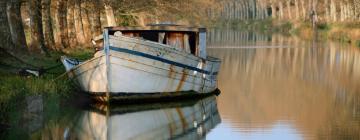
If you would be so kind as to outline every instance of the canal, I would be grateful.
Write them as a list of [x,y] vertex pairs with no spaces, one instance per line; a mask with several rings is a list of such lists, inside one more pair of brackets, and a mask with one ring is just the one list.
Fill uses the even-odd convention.
[[64,101],[42,96],[36,96],[26,97],[19,108],[9,112],[8,123],[0,125],[0,139],[170,139],[256,139],[289,139],[293,140],[340,139],[360,139],[360,48],[353,47],[338,43],[323,41],[306,41],[299,38],[286,35],[269,35],[245,31],[225,29],[210,29],[208,35],[208,54],[221,59],[222,63],[218,79],[218,84],[221,94],[200,99],[189,99],[178,101],[156,103],[126,104],[106,106],[93,103],[81,97]]

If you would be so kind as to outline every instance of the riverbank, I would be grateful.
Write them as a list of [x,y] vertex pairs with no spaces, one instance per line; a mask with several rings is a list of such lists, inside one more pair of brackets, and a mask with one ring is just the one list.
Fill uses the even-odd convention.
[[215,23],[213,23],[211,27],[220,27],[233,28],[269,34],[282,34],[287,36],[292,35],[300,37],[301,39],[308,40],[318,39],[319,40],[328,40],[337,41],[343,43],[352,44],[350,45],[360,47],[360,23],[349,22],[347,23],[318,23],[316,26],[315,31],[310,22],[304,22],[296,21],[298,22],[284,20],[282,21],[278,20],[266,19],[264,20],[245,20],[247,21],[232,20]]
[[[61,55],[66,55],[84,60],[92,56],[92,49],[79,49],[73,50],[69,53],[51,52],[50,56],[38,55],[34,55],[30,53],[11,54],[2,49],[0,51],[0,106],[0,112],[6,112],[12,105],[17,103],[17,100],[30,96],[38,95],[45,96],[55,96],[61,98],[65,98],[69,96],[77,90],[72,81],[68,80],[66,75],[62,75],[65,71],[59,59]],[[39,76],[36,76],[33,74],[22,72],[23,69],[29,69],[36,70],[43,69],[43,74]],[[1,124],[1,118],[0,121]]]

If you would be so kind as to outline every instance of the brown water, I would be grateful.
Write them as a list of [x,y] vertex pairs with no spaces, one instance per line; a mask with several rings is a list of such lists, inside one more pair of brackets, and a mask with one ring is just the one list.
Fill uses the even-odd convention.
[[0,139],[140,139],[214,139],[218,140],[229,139],[263,140],[267,139],[274,140],[283,139],[290,140],[307,139],[312,140],[333,139],[337,140],[360,139],[360,49],[336,43],[326,42],[305,41],[295,37],[286,37],[278,35],[267,35],[251,32],[231,30],[210,30],[208,37],[208,54],[220,58],[222,62],[221,68],[218,78],[218,85],[221,91],[221,95],[217,97],[212,96],[203,99],[181,100],[173,102],[142,104],[104,106],[87,102],[78,102],[85,97],[62,99],[48,95],[40,96],[29,96],[22,100],[16,100],[21,104],[17,107],[11,107],[9,112],[0,112],[0,125]]
[[217,101],[222,123],[213,129],[207,138],[212,139],[333,139],[360,139],[360,49],[340,44],[325,42],[308,42],[295,38],[286,38],[282,36],[258,36],[244,32],[220,30],[210,36],[208,54],[222,59],[221,71],[219,75],[219,87],[222,92]]

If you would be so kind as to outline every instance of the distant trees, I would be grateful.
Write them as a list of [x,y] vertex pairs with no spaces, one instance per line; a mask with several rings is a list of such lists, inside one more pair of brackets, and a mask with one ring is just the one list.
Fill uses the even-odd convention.
[[[270,17],[274,19],[286,20],[290,20],[294,21],[298,20],[303,21],[310,21],[315,20],[323,22],[347,22],[360,21],[360,0],[226,0],[223,4],[223,14],[222,18],[231,19],[247,20],[250,19],[262,19]],[[232,12],[235,11],[235,13]]]

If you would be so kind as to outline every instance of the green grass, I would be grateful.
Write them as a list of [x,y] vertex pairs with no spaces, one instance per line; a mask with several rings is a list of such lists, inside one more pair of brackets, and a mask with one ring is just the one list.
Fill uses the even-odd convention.
[[[69,80],[68,80],[66,75],[56,81],[55,79],[66,71],[59,60],[61,55],[67,55],[71,57],[77,58],[81,60],[85,60],[92,57],[93,53],[93,49],[77,49],[71,51],[68,55],[60,52],[51,52],[50,58],[42,55],[31,54],[33,53],[18,54],[14,57],[5,52],[0,50],[0,70],[0,113],[6,110],[13,105],[12,104],[17,103],[16,100],[24,98],[28,96],[36,95],[51,96],[67,97],[74,93],[75,88],[73,83]],[[17,73],[20,68],[45,68],[43,69],[49,68],[54,66],[58,66],[48,71],[43,75],[39,77],[31,76],[19,76]]]
[[17,98],[22,97],[33,95],[46,95],[44,96],[50,95],[65,96],[65,97],[69,95],[73,89],[73,87],[71,81],[62,79],[60,80],[56,80],[54,81],[55,76],[49,75],[50,76],[35,77],[31,76],[27,77],[23,77],[15,75],[2,74],[0,77],[0,104],[5,103],[13,98]]
[[360,40],[357,40],[356,42],[356,46],[360,48]]

